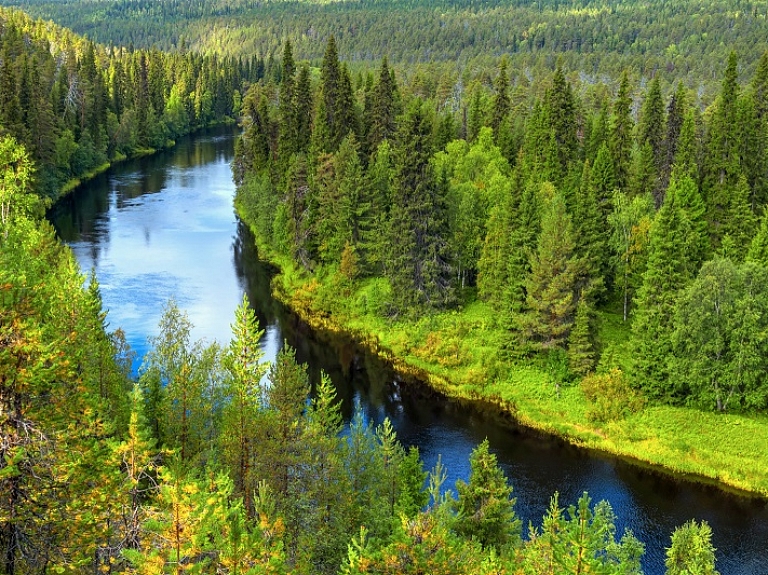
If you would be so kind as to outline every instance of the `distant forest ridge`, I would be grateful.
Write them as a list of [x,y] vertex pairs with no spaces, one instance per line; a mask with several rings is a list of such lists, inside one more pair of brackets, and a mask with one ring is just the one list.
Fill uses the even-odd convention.
[[[623,68],[642,78],[660,73],[668,82],[683,80],[689,87],[707,89],[715,87],[729,51],[739,53],[742,77],[750,77],[761,54],[768,48],[768,2],[764,0],[736,1],[710,0],[610,0],[606,1],[562,0],[453,0],[297,1],[199,0],[187,3],[176,0],[27,0],[22,8],[34,16],[51,19],[99,43],[170,50],[185,48],[228,55],[268,57],[278,54],[285,40],[291,40],[296,58],[320,61],[328,37],[334,34],[340,54],[347,62],[376,61],[386,55],[393,64],[445,64],[472,71],[490,65],[502,54],[512,55],[512,64],[533,74],[542,67],[551,71],[559,61],[565,69],[582,72],[587,80],[616,79]],[[14,0],[0,0],[0,4],[14,5]]]

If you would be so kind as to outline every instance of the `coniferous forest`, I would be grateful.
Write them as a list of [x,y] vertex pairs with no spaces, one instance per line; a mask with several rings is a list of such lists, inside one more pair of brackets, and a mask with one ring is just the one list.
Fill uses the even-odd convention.
[[[273,290],[307,318],[357,334],[402,369],[413,371],[446,394],[490,401],[523,422],[577,441],[766,495],[768,382],[768,80],[764,3],[744,2],[736,9],[701,2],[531,3],[266,3],[263,21],[244,19],[259,12],[249,3],[32,2],[28,8],[89,35],[90,39],[12,9],[0,9],[0,567],[6,575],[55,573],[220,574],[386,573],[481,574],[640,573],[644,545],[629,531],[620,534],[609,502],[552,500],[539,527],[523,526],[516,514],[514,494],[486,440],[471,453],[471,475],[447,492],[443,466],[425,470],[417,449],[402,447],[388,421],[374,428],[358,415],[345,433],[333,386],[327,378],[312,391],[306,369],[288,348],[272,366],[261,362],[257,321],[245,297],[233,320],[229,345],[192,342],[192,319],[171,300],[136,378],[124,333],[108,324],[96,277],[86,277],[43,217],[51,202],[112,163],[172,145],[176,138],[215,123],[239,121],[242,129],[233,166],[238,214],[253,230],[261,254],[282,268]],[[672,533],[666,555],[667,574],[716,574],[710,526],[692,520]]]

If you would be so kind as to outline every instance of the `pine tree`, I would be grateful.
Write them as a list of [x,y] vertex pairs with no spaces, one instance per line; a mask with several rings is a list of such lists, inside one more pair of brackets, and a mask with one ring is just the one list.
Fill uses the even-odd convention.
[[223,361],[224,366],[228,374],[223,392],[224,402],[222,428],[219,438],[223,459],[227,464],[233,476],[235,493],[244,497],[245,507],[249,517],[253,517],[255,510],[253,498],[257,483],[253,468],[256,455],[256,427],[260,421],[258,415],[264,400],[261,385],[261,380],[266,370],[266,366],[262,361],[263,353],[259,345],[259,340],[263,332],[259,331],[254,312],[250,306],[246,295],[235,312],[235,321],[232,325],[232,339]]
[[711,542],[712,532],[708,524],[704,521],[698,523],[693,520],[676,529],[671,538],[671,546],[667,549],[665,563],[667,575],[718,575],[715,565],[715,550]]
[[577,303],[573,327],[568,338],[567,356],[570,370],[578,376],[584,376],[591,372],[595,365],[595,358],[594,339],[592,331],[593,313],[586,298],[582,292]]
[[515,546],[520,542],[521,523],[514,511],[515,499],[511,497],[512,489],[497,462],[495,454],[491,453],[487,438],[475,448],[470,457],[470,474],[468,484],[459,479],[456,485],[458,496],[453,506],[456,514],[455,530],[461,535],[477,541],[484,549],[495,548],[498,552],[509,546]]
[[615,173],[616,187],[620,189],[625,190],[629,182],[629,178],[633,140],[632,136],[634,127],[631,115],[632,98],[630,91],[628,73],[624,71],[617,96],[614,102],[610,136],[610,151]]
[[530,264],[531,271],[526,283],[526,305],[527,311],[522,319],[524,332],[529,340],[543,349],[563,347],[573,324],[575,308],[574,293],[576,281],[580,271],[580,264],[573,254],[575,248],[571,218],[566,209],[565,202],[561,193],[556,191],[552,185],[544,183],[541,189],[544,206],[541,222],[541,230],[536,253],[531,255]]

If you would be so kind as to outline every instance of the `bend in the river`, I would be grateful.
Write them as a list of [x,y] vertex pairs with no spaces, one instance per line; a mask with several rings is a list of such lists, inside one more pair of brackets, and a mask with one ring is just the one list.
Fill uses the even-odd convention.
[[650,575],[663,574],[664,549],[674,528],[693,518],[708,521],[713,529],[719,571],[724,575],[765,574],[768,561],[768,508],[764,501],[740,497],[709,486],[694,484],[610,457],[576,448],[558,439],[523,430],[489,413],[435,396],[416,383],[402,381],[389,367],[345,338],[315,333],[270,296],[271,268],[259,260],[247,229],[236,220],[232,206],[234,187],[229,169],[236,130],[226,126],[183,139],[175,148],[112,168],[60,202],[50,215],[63,240],[71,246],[84,271],[95,269],[111,327],[124,329],[131,345],[140,355],[146,351],[147,337],[155,333],[163,304],[172,296],[195,324],[194,337],[227,341],[235,308],[246,291],[265,334],[261,342],[267,359],[273,358],[285,341],[297,349],[297,357],[308,364],[314,382],[322,371],[329,373],[343,402],[344,415],[348,421],[356,405],[375,424],[389,417],[403,443],[418,446],[428,468],[441,457],[449,472],[448,486],[469,474],[469,453],[486,436],[514,487],[518,514],[527,522],[539,523],[553,493],[559,490],[561,503],[573,503],[584,490],[595,500],[608,499],[617,515],[619,532],[628,526],[647,546],[643,568]]

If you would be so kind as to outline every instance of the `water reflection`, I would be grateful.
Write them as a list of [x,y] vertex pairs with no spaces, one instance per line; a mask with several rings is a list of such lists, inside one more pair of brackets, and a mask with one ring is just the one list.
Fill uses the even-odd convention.
[[233,129],[220,129],[183,141],[172,150],[119,167],[61,202],[49,215],[63,239],[69,243],[84,269],[95,268],[112,326],[124,328],[131,346],[141,355],[146,351],[146,338],[155,333],[163,304],[173,295],[195,325],[193,337],[228,341],[233,312],[246,291],[265,332],[261,345],[267,358],[274,358],[285,340],[297,350],[298,360],[308,363],[312,381],[317,382],[323,369],[336,385],[347,422],[357,404],[368,421],[379,423],[388,416],[405,445],[417,445],[429,468],[441,457],[449,473],[447,485],[467,476],[470,451],[486,436],[514,486],[519,516],[538,525],[553,493],[559,490],[561,504],[573,503],[586,489],[594,500],[608,499],[617,513],[619,532],[627,525],[648,545],[643,568],[651,575],[663,574],[664,549],[674,528],[692,518],[709,520],[713,530],[719,569],[723,575],[764,574],[768,563],[768,509],[765,502],[727,495],[714,488],[675,481],[656,472],[516,428],[495,414],[446,401],[413,382],[402,381],[385,365],[342,338],[314,333],[270,297],[270,280],[273,270],[260,262],[247,229],[236,221],[231,204],[233,189],[229,167],[233,151]]

